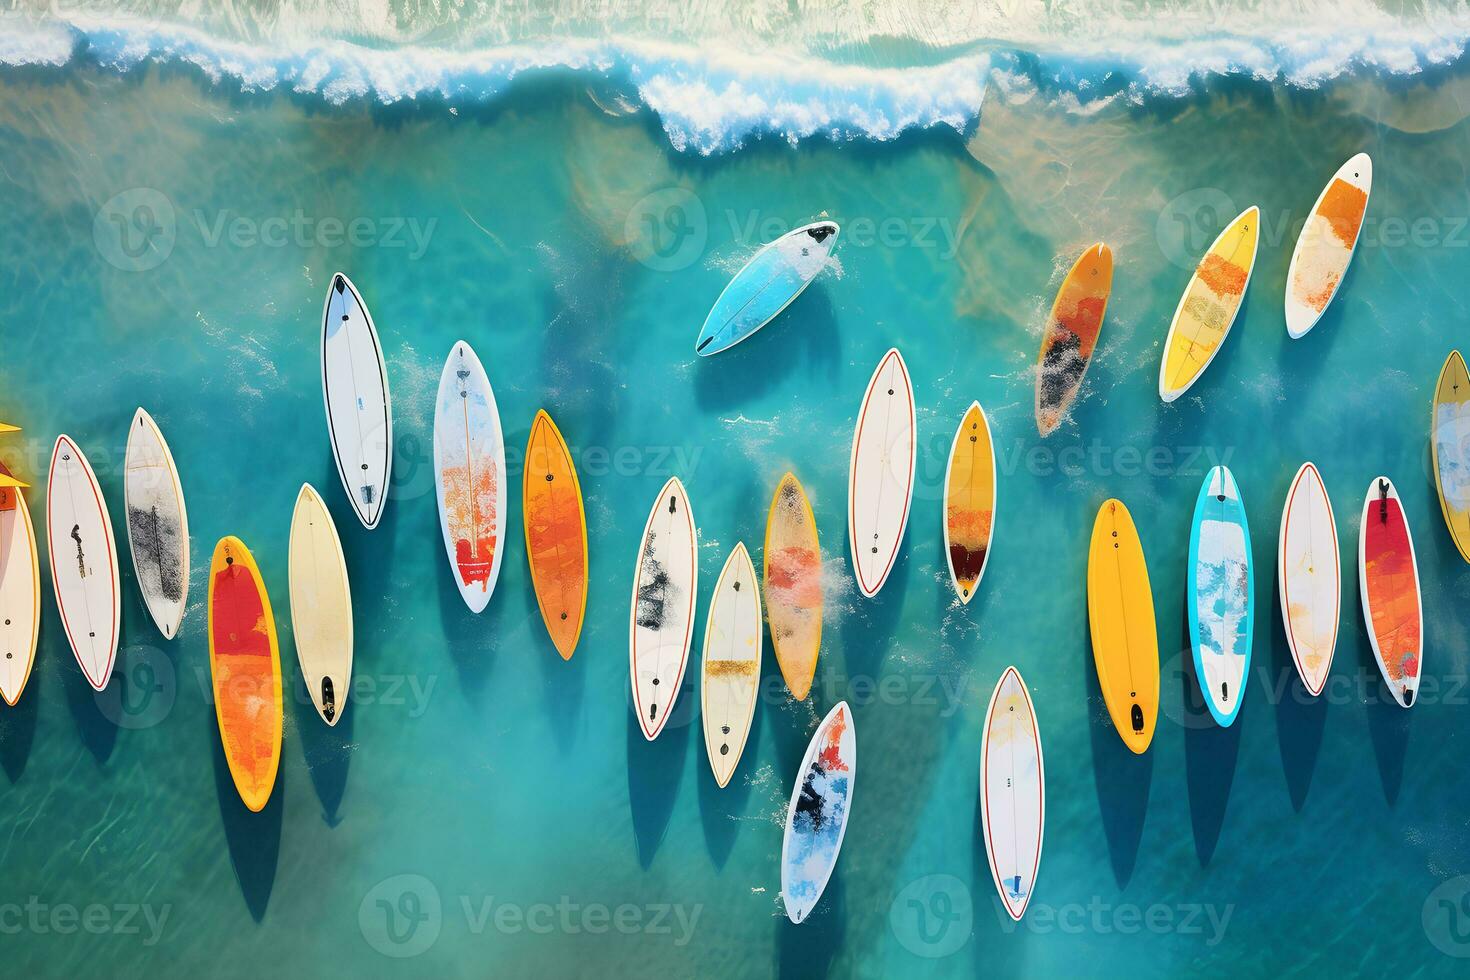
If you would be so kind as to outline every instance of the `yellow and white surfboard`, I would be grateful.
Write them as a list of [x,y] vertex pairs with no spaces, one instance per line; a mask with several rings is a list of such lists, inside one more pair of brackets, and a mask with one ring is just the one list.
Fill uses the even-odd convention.
[[1159,393],[1164,402],[1172,402],[1187,391],[1199,378],[1218,353],[1235,320],[1253,272],[1259,237],[1259,208],[1253,205],[1234,219],[1220,234],[1202,258],[1177,307],[1165,344],[1159,379]]

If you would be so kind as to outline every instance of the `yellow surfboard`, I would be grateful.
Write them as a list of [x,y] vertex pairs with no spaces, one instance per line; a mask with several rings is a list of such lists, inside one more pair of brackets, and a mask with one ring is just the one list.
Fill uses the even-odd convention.
[[564,438],[546,411],[539,410],[530,431],[523,477],[523,522],[533,586],[544,623],[563,660],[571,659],[583,627],[588,589],[588,536],[583,500],[575,465]]
[[950,452],[944,484],[945,517],[944,540],[952,582],[962,603],[969,604],[984,572],[992,537],[997,488],[995,455],[988,420],[978,401],[971,404],[957,429]]
[[770,509],[764,547],[764,586],[767,618],[778,665],[792,696],[799,701],[807,699],[814,677],[820,647],[824,600],[822,581],[822,563],[814,515],[801,483],[790,471],[784,475],[776,491]]
[[1164,402],[1172,402],[1187,391],[1203,373],[1218,353],[1235,320],[1253,272],[1259,237],[1259,209],[1252,205],[1221,232],[1199,263],[1177,307],[1166,341],[1159,375],[1159,393]]
[[209,655],[217,720],[227,764],[240,797],[248,809],[259,813],[270,799],[279,769],[283,724],[282,684],[278,640],[269,596],[254,558],[240,539],[229,535],[219,540],[211,561],[208,596]]
[[1100,509],[1093,528],[1088,565],[1088,608],[1094,658],[1100,686],[1113,723],[1126,746],[1137,755],[1147,750],[1153,736],[1158,712],[1160,677],[1156,625],[1149,578],[1141,542],[1128,509],[1117,499],[1106,500]]
[[1431,444],[1436,485],[1444,518],[1454,543],[1464,559],[1470,563],[1470,374],[1459,351],[1453,349],[1442,366],[1432,405]]

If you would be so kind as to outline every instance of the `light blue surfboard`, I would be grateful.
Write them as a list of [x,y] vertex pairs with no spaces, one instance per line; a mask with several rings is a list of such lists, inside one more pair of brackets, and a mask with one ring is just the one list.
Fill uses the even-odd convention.
[[1253,578],[1248,520],[1233,476],[1227,467],[1216,466],[1207,474],[1196,503],[1189,546],[1188,607],[1195,671],[1207,706],[1218,725],[1229,727],[1238,715],[1249,670],[1254,617]]
[[696,353],[704,357],[723,351],[750,337],[778,315],[799,296],[826,265],[838,237],[839,228],[835,222],[823,221],[801,227],[764,246],[736,275],[723,291],[706,319],[696,344]]

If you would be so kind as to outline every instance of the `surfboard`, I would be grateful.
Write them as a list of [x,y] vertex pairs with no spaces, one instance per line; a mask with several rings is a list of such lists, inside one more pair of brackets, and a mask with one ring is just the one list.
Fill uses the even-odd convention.
[[290,609],[294,641],[304,682],[317,712],[328,725],[335,726],[346,706],[350,688],[354,641],[353,619],[349,580],[338,532],[322,498],[310,484],[302,484],[294,509],[288,544]]
[[1187,601],[1196,676],[1210,712],[1219,726],[1229,727],[1238,715],[1249,670],[1254,620],[1254,582],[1248,521],[1236,482],[1228,467],[1215,466],[1206,475],[1196,501],[1189,548]]
[[1104,243],[1097,243],[1085,251],[1075,262],[1059,289],[1044,331],[1039,357],[1035,395],[1035,415],[1040,436],[1046,437],[1058,427],[1078,395],[1099,336],[1111,291],[1114,256]]
[[992,537],[997,488],[996,465],[988,419],[978,402],[973,402],[963,417],[954,437],[947,462],[944,489],[945,512],[944,541],[952,583],[962,603],[967,604],[973,596],[985,569]]
[[471,346],[460,340],[451,348],[440,378],[434,424],[434,463],[440,523],[451,572],[460,594],[473,613],[483,612],[495,588],[503,559],[506,504],[506,471],[503,434],[495,398],[485,371]]
[[856,760],[855,727],[846,701],[835,704],[814,732],[797,774],[787,813],[781,860],[782,896],[789,920],[798,924],[806,920],[820,899],[835,869],[848,823],[855,780]]
[[254,558],[240,539],[229,535],[218,541],[211,560],[208,599],[209,650],[214,703],[224,754],[235,786],[246,807],[255,813],[263,809],[272,793],[280,762],[283,719],[282,682],[277,634],[269,596]]
[[1380,476],[1371,483],[1365,498],[1359,542],[1359,577],[1364,617],[1375,658],[1390,693],[1403,708],[1413,706],[1421,678],[1423,622],[1422,603],[1416,558],[1410,530],[1396,488],[1386,476]]
[[1331,503],[1318,469],[1309,461],[1301,465],[1288,491],[1282,517],[1278,554],[1278,583],[1284,630],[1298,673],[1306,690],[1314,697],[1321,694],[1331,669],[1340,620],[1341,575],[1339,546]]
[[785,683],[795,700],[804,701],[810,693],[820,649],[824,606],[823,569],[816,522],[804,489],[793,473],[787,472],[778,484],[768,516],[763,556],[766,609],[774,651]]
[[1165,343],[1159,378],[1159,393],[1163,402],[1172,402],[1183,394],[1197,381],[1219,352],[1237,316],[1254,269],[1259,235],[1259,208],[1252,206],[1235,218],[1220,234],[1207,251],[1190,280],[1175,312]]
[[564,660],[572,658],[583,625],[589,584],[587,529],[581,488],[572,456],[560,431],[546,411],[539,410],[532,423],[523,472],[523,520],[527,555],[534,589],[541,615],[554,645]]
[[[4,485],[0,490],[0,698],[13,707],[18,703],[33,669],[40,624],[40,595],[38,554],[33,526],[21,487]],[[9,470],[0,463],[0,475],[11,476]]]
[[321,352],[323,391],[329,435],[338,471],[345,491],[360,521],[367,529],[375,528],[381,518],[391,475],[392,455],[392,415],[387,373],[379,337],[371,317],[356,288],[344,274],[334,274],[324,306]]
[[796,229],[762,247],[725,287],[706,319],[696,343],[696,354],[707,356],[729,349],[752,335],[774,319],[801,294],[826,265],[838,238],[839,228],[835,222],[819,221]]
[[1159,702],[1160,672],[1154,607],[1143,547],[1130,513],[1120,500],[1110,498],[1100,507],[1092,531],[1088,564],[1088,613],[1094,660],[1101,691],[1114,726],[1127,748],[1140,755],[1149,748],[1155,729]]
[[630,620],[630,672],[634,706],[644,738],[651,741],[659,735],[673,710],[682,684],[690,646],[698,579],[697,526],[683,485],[676,476],[667,482],[654,500],[641,540],[633,584]]
[[126,446],[124,491],[127,516],[126,531],[139,590],[155,624],[165,638],[174,639],[187,608],[190,557],[187,513],[180,481],[170,449],[150,414],[140,406],[132,419]]
[[1336,295],[1354,254],[1365,216],[1372,184],[1372,161],[1367,153],[1359,153],[1344,163],[1325,186],[1308,216],[1294,248],[1288,272],[1285,299],[1285,318],[1289,336],[1296,340],[1312,329]]
[[115,542],[109,513],[96,477],[87,459],[69,436],[62,434],[55,443],[48,479],[46,523],[50,566],[58,608],[70,646],[86,678],[95,690],[102,691],[110,679],[118,648],[120,616],[119,573]]
[[1013,921],[1020,921],[1034,890],[1043,843],[1045,815],[1045,785],[1042,746],[1031,696],[1018,670],[1012,665],[1005,670],[992,695],[987,711],[981,746],[980,787],[983,832],[992,875],[1003,904]]
[[907,366],[897,349],[890,349],[879,363],[869,383],[857,417],[850,461],[848,523],[851,558],[859,589],[865,597],[874,597],[885,583],[895,563],[905,531],[911,503],[917,454],[914,398]]
[[1432,405],[1431,444],[1436,487],[1445,523],[1462,558],[1470,563],[1470,375],[1458,350],[1451,350],[1440,373]]
[[719,575],[707,614],[701,673],[701,711],[708,758],[718,787],[726,787],[739,762],[751,728],[760,679],[763,628],[760,598],[754,567],[743,543],[737,543]]

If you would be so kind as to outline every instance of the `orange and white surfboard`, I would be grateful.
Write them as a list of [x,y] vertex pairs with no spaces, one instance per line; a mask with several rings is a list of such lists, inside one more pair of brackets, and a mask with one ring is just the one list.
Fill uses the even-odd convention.
[[1294,339],[1302,337],[1313,328],[1337,293],[1355,252],[1367,207],[1372,183],[1372,162],[1367,153],[1359,153],[1343,164],[1324,188],[1308,216],[1294,249],[1288,273],[1285,300],[1285,316],[1289,335]]

